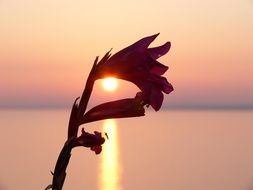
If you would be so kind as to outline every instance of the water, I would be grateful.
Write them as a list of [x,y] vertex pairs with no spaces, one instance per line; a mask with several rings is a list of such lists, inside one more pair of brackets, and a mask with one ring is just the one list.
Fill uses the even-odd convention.
[[[253,190],[253,111],[230,111],[200,110],[196,111],[184,110],[179,111],[148,112],[145,117],[102,121],[86,125],[85,129],[90,132],[97,130],[108,132],[109,137],[104,146],[101,154],[97,156],[87,148],[76,148],[72,153],[72,157],[67,172],[67,178],[63,189],[118,190],[128,190],[132,189],[145,190],[163,189],[184,190]],[[50,173],[53,169],[60,150],[66,138],[69,110],[0,110],[0,150],[1,154],[0,165],[0,190],[33,189],[44,189],[51,181],[52,177]]]

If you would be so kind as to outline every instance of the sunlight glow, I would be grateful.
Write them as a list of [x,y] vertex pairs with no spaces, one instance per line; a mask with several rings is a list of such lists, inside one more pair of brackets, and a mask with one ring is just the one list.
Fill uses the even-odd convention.
[[102,84],[103,88],[107,91],[115,91],[118,86],[117,80],[115,78],[111,77],[103,79]]
[[120,181],[120,167],[119,156],[118,143],[118,139],[117,128],[115,120],[109,119],[111,120],[105,120],[104,124],[103,129],[108,135],[109,139],[107,140],[103,146],[102,157],[101,167],[100,186],[100,190],[119,190],[121,189],[119,179]]

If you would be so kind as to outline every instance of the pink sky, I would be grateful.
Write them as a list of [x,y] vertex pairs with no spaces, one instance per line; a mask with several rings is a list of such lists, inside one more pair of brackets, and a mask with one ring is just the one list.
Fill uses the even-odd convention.
[[[204,1],[198,0],[159,0],[153,1],[141,0],[137,1],[131,0],[118,1],[114,0],[100,1],[93,1],[79,0],[73,1],[47,0],[43,1],[23,0],[0,0],[0,106],[9,107],[71,106],[74,98],[81,95],[84,82],[96,55],[101,56],[112,47],[114,53],[141,38],[158,32],[162,33],[152,45],[158,45],[171,40],[172,47],[169,53],[159,61],[170,66],[170,70],[165,75],[174,86],[175,90],[171,95],[167,96],[164,103],[169,106],[253,106],[253,2],[249,0],[208,0]],[[112,94],[102,91],[108,99],[135,95],[137,88],[123,82],[118,94]],[[94,94],[102,102],[100,85],[97,85]]]

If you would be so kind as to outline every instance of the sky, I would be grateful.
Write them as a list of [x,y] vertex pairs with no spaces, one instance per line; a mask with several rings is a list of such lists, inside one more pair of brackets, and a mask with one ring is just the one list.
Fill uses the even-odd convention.
[[[149,0],[95,0],[91,1],[85,0],[40,0],[36,1],[30,0],[0,0],[0,107],[70,107],[76,97],[81,95],[85,81],[95,57],[102,56],[111,48],[114,53],[143,37],[160,32],[159,36],[151,46],[161,45],[167,41],[171,42],[172,46],[170,52],[158,60],[171,68],[164,74],[175,89],[173,93],[165,96],[164,107],[253,107],[253,0],[247,0]],[[96,103],[121,97],[134,97],[138,89],[131,84],[121,81],[118,90],[113,94],[102,90],[98,80],[91,102]]]

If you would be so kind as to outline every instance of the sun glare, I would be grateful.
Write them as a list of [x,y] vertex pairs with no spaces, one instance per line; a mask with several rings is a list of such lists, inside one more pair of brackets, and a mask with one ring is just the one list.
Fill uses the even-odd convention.
[[120,182],[121,160],[120,162],[119,151],[118,131],[118,127],[117,124],[115,120],[109,119],[111,120],[106,120],[104,121],[103,130],[108,133],[108,135],[109,139],[105,142],[103,146],[102,161],[100,164],[101,169],[100,176],[100,190],[121,190]]
[[118,86],[117,80],[114,78],[111,77],[103,79],[102,84],[103,88],[107,91],[115,91]]

